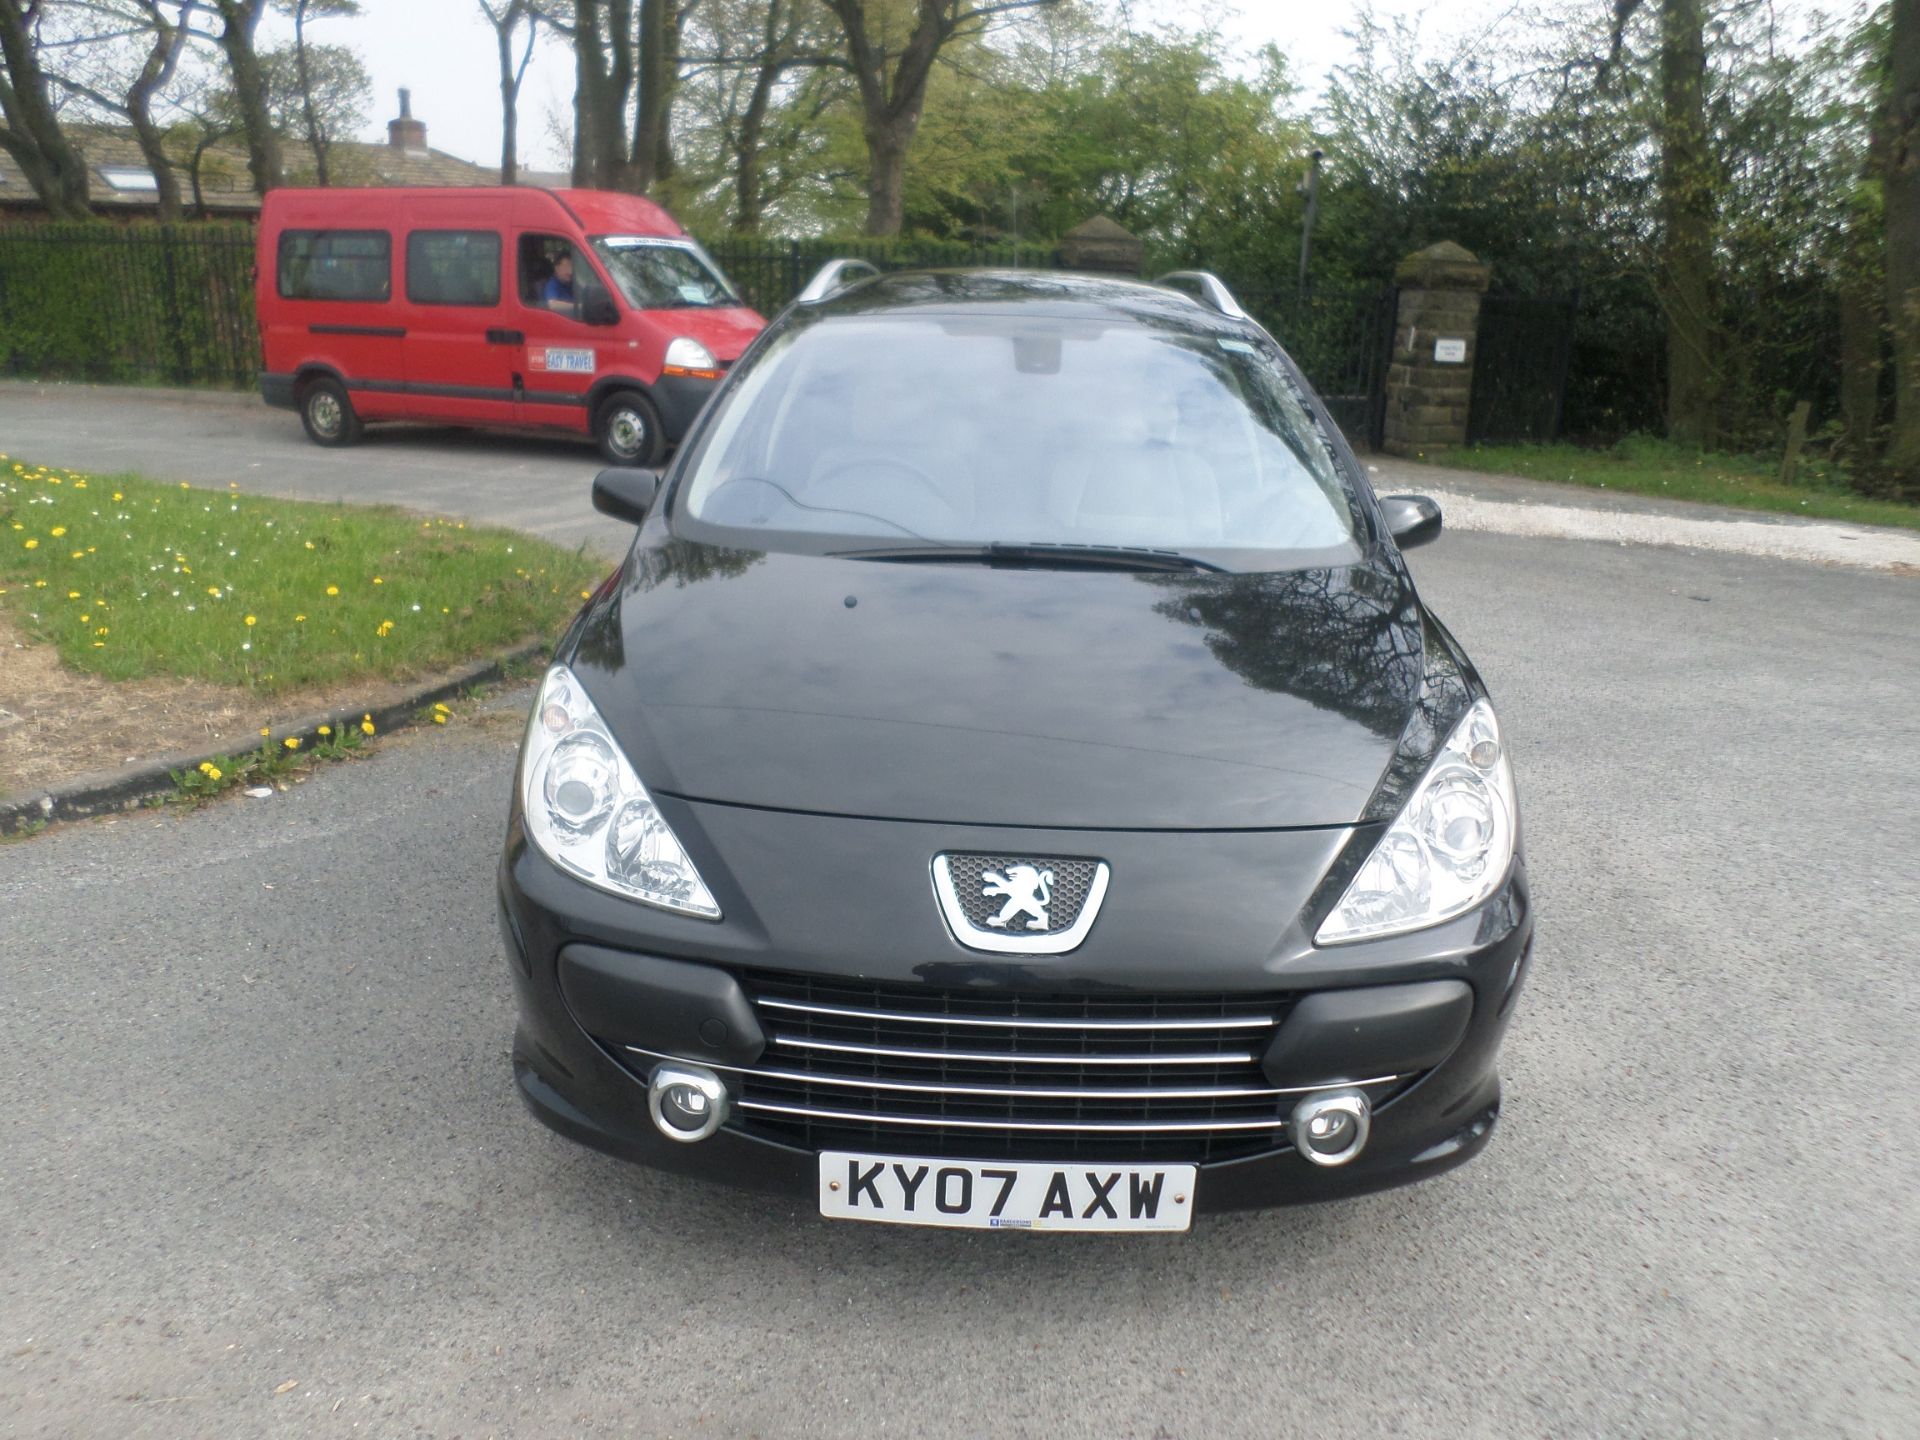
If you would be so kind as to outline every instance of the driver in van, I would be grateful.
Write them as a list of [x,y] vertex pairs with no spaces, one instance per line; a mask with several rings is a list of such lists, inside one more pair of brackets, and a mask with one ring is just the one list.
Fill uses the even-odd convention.
[[570,253],[564,251],[554,259],[552,272],[543,284],[540,293],[540,301],[545,308],[567,314],[575,313],[575,294],[573,282],[573,261]]

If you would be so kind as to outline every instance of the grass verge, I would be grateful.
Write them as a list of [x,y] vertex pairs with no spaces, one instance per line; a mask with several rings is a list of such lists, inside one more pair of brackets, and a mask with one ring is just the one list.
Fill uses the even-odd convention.
[[1650,437],[1630,437],[1607,449],[1593,450],[1567,445],[1481,446],[1447,452],[1438,463],[1450,467],[1683,500],[1842,521],[1920,529],[1920,506],[1864,498],[1833,479],[1822,463],[1803,465],[1804,479],[1792,484],[1781,484],[1778,461],[1690,451]]
[[240,686],[261,695],[367,680],[406,680],[490,655],[557,630],[604,571],[603,564],[524,535],[375,507],[293,501],[154,482],[130,475],[97,477],[0,457],[0,601],[30,638],[54,645],[66,665],[110,679],[170,676]]

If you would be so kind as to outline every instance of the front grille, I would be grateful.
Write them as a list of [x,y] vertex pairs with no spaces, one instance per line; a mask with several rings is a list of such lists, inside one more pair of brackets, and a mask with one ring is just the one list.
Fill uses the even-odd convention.
[[1024,913],[1011,918],[1009,933],[1018,936],[1055,934],[1070,929],[1084,907],[1100,863],[1096,861],[954,853],[946,856],[954,892],[968,921],[979,930],[1004,928],[992,923],[1004,907],[1004,895],[989,895],[988,874],[1005,881],[1017,866],[1028,866],[1040,873],[1043,889],[1036,892],[1046,903],[1048,924],[1035,928]]
[[[753,972],[743,978],[770,1044],[757,1065],[728,1076],[736,1085],[735,1128],[802,1148],[978,1158],[1085,1159],[1209,1162],[1283,1148],[1286,1115],[1301,1091],[1274,1089],[1258,1064],[1287,1008],[1286,997],[1225,995],[1140,996],[984,994]],[[1367,1077],[1376,1104],[1395,1088],[1390,1077]]]

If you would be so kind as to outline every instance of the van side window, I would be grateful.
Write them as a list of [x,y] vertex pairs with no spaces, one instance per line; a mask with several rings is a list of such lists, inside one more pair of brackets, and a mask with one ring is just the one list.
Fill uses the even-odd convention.
[[490,231],[414,231],[407,236],[406,293],[410,303],[488,307],[497,306],[500,297],[501,243],[498,234]]
[[318,300],[386,302],[391,296],[391,237],[387,232],[364,230],[287,230],[280,235],[277,256],[277,292],[282,298]]
[[517,257],[518,285],[521,301],[532,308],[549,310],[578,320],[583,314],[583,303],[591,297],[605,294],[605,286],[577,246],[561,236],[528,234],[520,238]]

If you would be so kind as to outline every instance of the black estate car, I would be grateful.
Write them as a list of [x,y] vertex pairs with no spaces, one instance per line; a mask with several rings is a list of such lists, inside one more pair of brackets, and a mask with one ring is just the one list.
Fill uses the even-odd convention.
[[1439,510],[1419,497],[1379,498],[1291,360],[1210,275],[1149,284],[1042,272],[890,273],[836,261],[734,366],[666,473],[603,471],[595,502],[639,526],[629,554],[564,635],[529,719],[500,874],[501,921],[520,1011],[512,1058],[520,1092],[542,1121],[587,1144],[655,1166],[812,1197],[828,1217],[951,1226],[1181,1230],[1196,1212],[1327,1200],[1434,1175],[1476,1154],[1499,1114],[1496,1052],[1527,965],[1532,922],[1509,759],[1485,689],[1457,643],[1421,603],[1400,552],[1439,533]]

